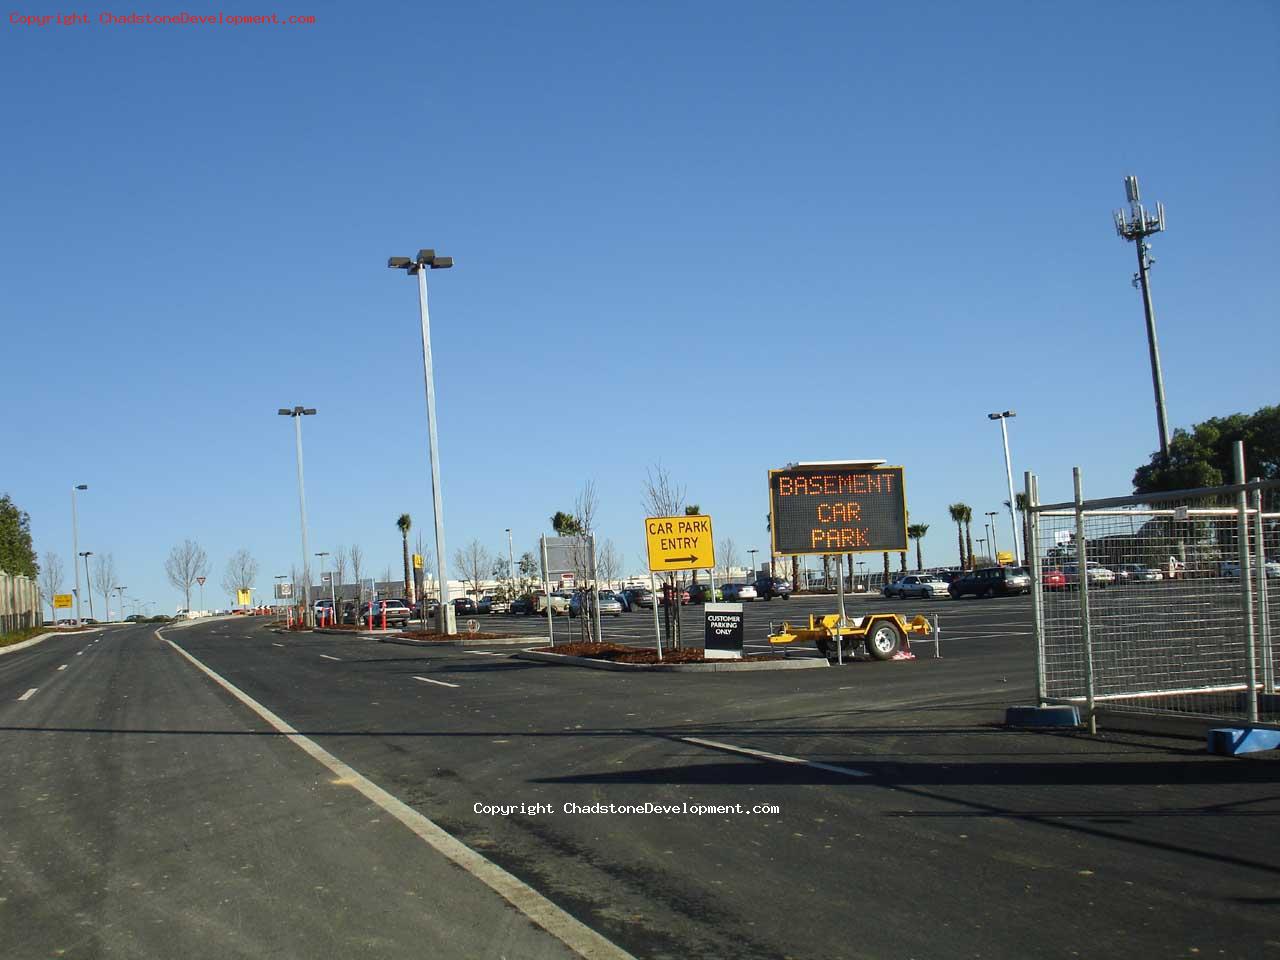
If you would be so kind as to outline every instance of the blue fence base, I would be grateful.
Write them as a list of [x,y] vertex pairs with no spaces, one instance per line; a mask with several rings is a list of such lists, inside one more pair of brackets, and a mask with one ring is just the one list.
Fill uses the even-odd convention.
[[1046,727],[1077,727],[1082,726],[1078,707],[1067,705],[1048,705],[1046,706],[1014,706],[1006,709],[1005,726]]
[[1209,753],[1227,756],[1231,756],[1280,748],[1280,730],[1249,728],[1216,728],[1209,731],[1207,747]]

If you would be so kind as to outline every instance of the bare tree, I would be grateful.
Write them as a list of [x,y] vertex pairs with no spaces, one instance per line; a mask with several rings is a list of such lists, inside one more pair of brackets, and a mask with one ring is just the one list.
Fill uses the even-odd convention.
[[[668,470],[659,463],[648,469],[642,505],[648,516],[678,516],[686,513],[686,488],[673,480]],[[673,602],[668,606],[664,606],[664,618],[668,638],[675,647],[680,647],[679,596],[676,573],[661,574],[668,586]]]
[[252,557],[247,549],[241,548],[232,555],[227,564],[222,581],[222,585],[235,605],[239,603],[239,591],[248,590],[254,587],[259,571],[259,566],[256,560]]
[[721,561],[725,582],[731,578],[731,570],[738,562],[736,543],[731,537],[724,537],[718,547],[719,556]]
[[454,566],[458,568],[464,580],[470,581],[472,585],[472,591],[479,595],[481,582],[492,566],[492,559],[486,548],[477,540],[473,539],[469,544],[456,550],[453,559]]
[[57,621],[57,612],[53,605],[55,595],[61,592],[63,579],[65,573],[63,564],[58,554],[48,550],[44,555],[40,578],[41,588],[45,594],[45,598],[51,609],[51,619]]
[[612,589],[614,581],[621,575],[621,557],[612,540],[606,539],[598,548],[596,558],[597,575],[604,581],[607,588]]
[[349,549],[349,557],[352,569],[352,575],[357,587],[356,593],[357,611],[364,600],[362,573],[363,575],[364,558],[362,548],[357,544],[353,544]]
[[93,567],[92,574],[93,587],[104,597],[107,620],[110,621],[110,592],[116,585],[117,574],[112,553],[96,555],[96,563]]
[[[340,607],[344,598],[343,589],[345,584],[348,561],[347,549],[345,545],[339,545],[334,552],[333,558],[334,582],[335,593]],[[340,610],[334,613],[340,616]]]
[[198,577],[208,576],[208,559],[206,553],[197,542],[187,539],[181,544],[173,547],[165,564],[165,570],[170,583],[174,588],[184,592],[186,609],[190,611],[190,592]]

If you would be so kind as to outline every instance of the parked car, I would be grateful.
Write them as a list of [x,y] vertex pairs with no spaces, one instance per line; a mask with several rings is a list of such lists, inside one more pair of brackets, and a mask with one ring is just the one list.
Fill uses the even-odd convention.
[[998,566],[977,569],[959,578],[948,585],[948,591],[952,597],[958,599],[964,596],[986,597],[1005,596],[1029,593],[1031,586],[1030,576],[1025,568],[1010,566]]
[[789,599],[792,593],[791,582],[783,578],[773,577],[760,577],[755,580],[754,585],[758,598],[769,600],[776,598]]
[[[665,607],[670,605],[670,600],[671,588],[668,586],[664,586],[661,591],[660,604]],[[679,589],[679,601],[680,605],[686,605],[690,603],[690,597],[687,589]]]
[[[1115,583],[1116,577],[1113,571],[1096,562],[1089,561],[1087,565],[1087,572],[1088,584],[1091,588],[1096,587],[1102,589]],[[1074,589],[1078,588],[1079,578],[1079,565],[1075,563],[1063,565],[1062,571],[1066,579],[1068,587]]]
[[[621,604],[612,591],[603,590],[597,593],[600,615],[620,617],[623,611]],[[574,594],[570,601],[568,612],[569,617],[578,617],[583,611],[583,607],[589,602],[589,593],[580,591]]]
[[915,597],[925,599],[935,599],[948,594],[948,584],[935,576],[927,574],[908,574],[885,586],[882,594],[887,598],[900,598]]
[[489,612],[493,614],[505,614],[510,612],[511,602],[505,598],[491,597],[489,600]]
[[534,606],[532,597],[526,595],[518,597],[511,601],[509,609],[509,613],[513,615],[531,615],[534,611]]
[[400,599],[386,598],[363,603],[360,608],[357,621],[367,622],[371,614],[375,628],[381,627],[385,611],[387,626],[405,627],[411,617],[411,610],[404,600]]
[[1114,571],[1117,582],[1159,581],[1164,579],[1163,573],[1157,569],[1139,564],[1126,563],[1115,566]]
[[546,594],[540,592],[535,595],[535,613],[546,613],[549,602],[552,615],[564,615],[568,613],[569,604],[572,598],[571,594],[561,591],[551,593],[549,601]]
[[725,600],[731,602],[744,602],[757,599],[757,593],[753,584],[745,584],[731,583],[724,585],[723,594]]
[[696,584],[689,587],[688,592],[691,604],[704,604],[708,602],[716,602],[725,598],[722,589],[717,588],[713,591],[709,584]]
[[470,597],[457,597],[452,601],[456,614],[473,614],[478,612],[475,600]]
[[[1240,564],[1238,560],[1227,560],[1218,562],[1219,576],[1236,578],[1240,577]],[[1280,562],[1273,560],[1266,560],[1265,565],[1266,577],[1280,577]]]
[[492,613],[492,608],[493,598],[485,594],[477,600],[475,605],[477,613],[484,614]]
[[645,588],[627,589],[627,609],[652,609],[654,605],[654,596],[651,590]]
[[438,614],[440,604],[438,598],[426,598],[417,601],[414,605],[413,610],[413,615],[414,619],[422,620],[427,619],[434,619]]
[[1051,568],[1043,571],[1042,576],[1042,587],[1046,590],[1066,590],[1068,583],[1064,573],[1059,569]]

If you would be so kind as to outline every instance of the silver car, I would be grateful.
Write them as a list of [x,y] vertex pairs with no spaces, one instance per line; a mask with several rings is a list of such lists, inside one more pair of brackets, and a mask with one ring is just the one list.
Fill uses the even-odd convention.
[[932,599],[949,596],[947,583],[939,578],[926,574],[903,576],[889,584],[883,589],[883,595],[887,598],[901,598],[914,597],[926,599]]

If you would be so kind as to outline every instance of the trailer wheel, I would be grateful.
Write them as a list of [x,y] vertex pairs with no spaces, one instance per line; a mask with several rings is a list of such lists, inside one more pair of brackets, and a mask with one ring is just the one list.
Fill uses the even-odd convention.
[[903,641],[903,635],[896,623],[890,620],[882,620],[877,622],[867,637],[866,642],[867,651],[873,658],[883,661],[890,660],[901,648]]

